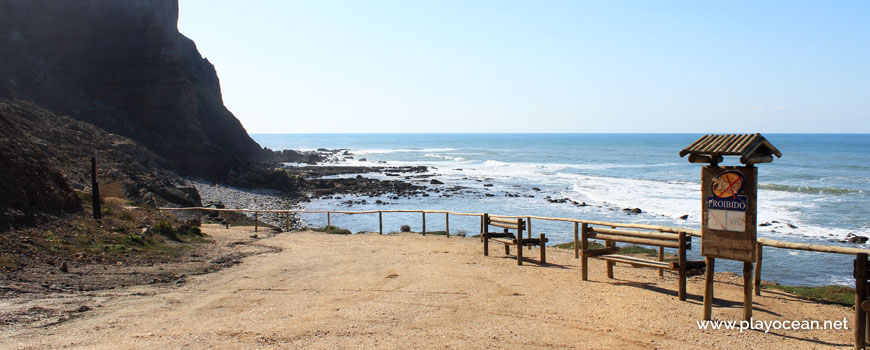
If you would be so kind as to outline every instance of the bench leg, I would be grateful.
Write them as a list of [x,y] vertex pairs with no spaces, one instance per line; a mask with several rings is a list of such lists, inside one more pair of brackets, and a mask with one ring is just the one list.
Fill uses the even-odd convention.
[[540,246],[541,264],[546,264],[546,239],[545,234],[542,233],[540,236]]
[[518,245],[517,252],[517,261],[518,265],[522,265],[523,254],[523,250],[521,245]]
[[[614,263],[610,261],[606,261],[606,268],[607,278],[610,279],[614,279],[613,270]],[[614,247],[615,245],[616,244],[612,241],[606,241],[605,244],[606,247]]]
[[487,256],[489,255],[488,250],[489,245],[488,241],[488,237],[486,234],[482,234],[484,235],[481,235],[481,239],[483,242],[484,251],[484,255]]
[[[664,256],[664,249],[663,247],[659,247],[658,250],[658,254],[657,261],[665,261],[663,260]],[[658,275],[659,277],[663,277],[663,273],[664,269],[659,268],[658,271]]]
[[505,251],[505,255],[510,255],[510,249],[508,244],[504,244]]

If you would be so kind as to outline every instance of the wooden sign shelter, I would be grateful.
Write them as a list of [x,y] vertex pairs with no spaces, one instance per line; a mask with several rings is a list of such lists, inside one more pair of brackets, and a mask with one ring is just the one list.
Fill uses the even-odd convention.
[[[757,169],[754,164],[772,162],[773,156],[782,157],[781,153],[760,134],[747,134],[705,135],[678,153],[682,157],[688,155],[690,163],[706,163],[710,165],[702,167],[702,240],[701,255],[705,257],[706,265],[706,275],[704,301],[704,320],[710,320],[712,312],[714,263],[716,258],[740,261],[744,262],[744,319],[750,321],[752,313],[752,265],[756,258],[757,196]],[[740,156],[739,161],[745,166],[719,166],[726,156]]]

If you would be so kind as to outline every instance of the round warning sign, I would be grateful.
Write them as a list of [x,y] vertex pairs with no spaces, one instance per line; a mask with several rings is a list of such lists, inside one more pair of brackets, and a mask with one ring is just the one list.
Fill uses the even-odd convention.
[[717,176],[712,177],[711,188],[713,194],[719,198],[734,198],[741,190],[743,185],[744,177],[741,172],[732,170],[733,171],[727,171],[722,173]]

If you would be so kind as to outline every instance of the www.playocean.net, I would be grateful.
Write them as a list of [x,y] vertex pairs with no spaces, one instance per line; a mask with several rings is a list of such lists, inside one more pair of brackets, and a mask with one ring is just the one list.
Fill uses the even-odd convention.
[[698,329],[725,330],[739,330],[741,333],[747,330],[760,331],[768,333],[772,330],[848,330],[848,321],[844,316],[843,320],[776,320],[770,321],[750,319],[749,321],[745,320],[700,320],[696,321]]

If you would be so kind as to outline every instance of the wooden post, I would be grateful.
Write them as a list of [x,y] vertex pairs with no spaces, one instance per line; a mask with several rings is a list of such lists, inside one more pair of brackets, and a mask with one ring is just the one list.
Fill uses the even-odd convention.
[[[658,256],[657,260],[661,262],[664,258],[664,247],[661,247],[661,245],[658,249]],[[663,269],[659,267],[658,272],[659,277],[663,277]]]
[[[606,270],[607,278],[611,279],[615,278],[613,276],[613,271],[614,263],[611,261],[606,261]],[[605,241],[605,247],[615,247],[615,242],[613,241],[609,240]]]
[[[588,227],[587,223],[583,223],[581,227],[580,234],[580,249],[584,251],[588,249],[587,234]],[[588,258],[584,253],[581,257],[581,280],[585,281],[588,280]],[[577,245],[577,238],[576,232],[577,224],[575,221],[575,258],[578,254]]]
[[448,238],[450,237],[449,218],[449,213],[445,213],[445,228],[446,238]]
[[196,209],[197,217],[197,226],[202,226],[202,212],[200,209]]
[[522,265],[523,253],[523,221],[521,218],[517,218],[517,261],[518,265]]
[[426,213],[424,212],[422,212],[422,235],[426,236]]
[[868,255],[865,253],[858,253],[854,262],[854,276],[856,280],[856,292],[854,332],[855,332],[855,349],[865,349],[866,343],[866,322],[867,314],[861,306],[862,302],[867,299],[867,276]]
[[751,321],[752,315],[753,304],[752,303],[752,295],[753,281],[752,277],[753,269],[753,264],[750,262],[743,262],[744,292],[744,321]]
[[756,296],[761,296],[761,276],[762,258],[763,244],[756,242],[756,257],[754,279],[754,292]]
[[484,224],[487,218],[488,214],[485,213],[481,215],[481,231],[480,235],[481,239],[484,244],[484,255],[488,257],[488,240],[487,225]]
[[331,233],[331,213],[327,212],[327,233]]
[[[574,250],[575,258],[579,258],[579,244],[580,244],[578,236],[578,222],[574,222]],[[584,222],[584,227],[585,229],[586,225]]]
[[255,211],[255,232],[258,232],[258,213],[259,212]]
[[[658,249],[658,254],[657,261],[658,261],[662,262],[664,258],[664,247],[659,246]],[[659,277],[663,277],[663,273],[664,269],[660,268],[658,270],[658,275]],[[659,229],[659,233],[663,233],[663,230]]]
[[96,153],[95,151],[95,155],[91,159],[92,190],[92,203],[93,217],[97,220],[101,220],[101,208],[99,186],[98,177],[97,173],[98,173]]
[[687,269],[686,246],[686,232],[680,232],[678,237],[679,245],[679,251],[678,255],[679,263],[679,283],[678,296],[680,301],[686,301],[686,287]]
[[290,224],[290,212],[288,211],[289,212],[285,212],[285,231],[287,232],[291,231],[289,230]]
[[479,233],[481,241],[484,241],[483,232],[484,234],[484,225],[486,213],[484,213],[484,214],[480,216],[480,228]]
[[378,212],[379,218],[379,234],[383,235],[383,230],[382,215],[382,211],[380,211]]
[[711,320],[712,312],[712,305],[714,296],[713,291],[713,285],[715,265],[715,258],[709,257],[705,257],[705,265],[706,263],[705,272],[705,288],[703,301],[704,313],[703,320]]
[[540,233],[540,245],[541,265],[546,264],[546,237],[544,233]]
[[[510,245],[504,243],[505,255],[510,255],[510,248],[509,250]],[[508,229],[506,227],[503,232],[506,234],[508,233]],[[521,247],[518,248],[521,249]]]

